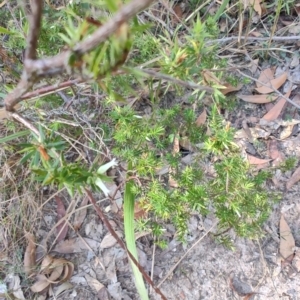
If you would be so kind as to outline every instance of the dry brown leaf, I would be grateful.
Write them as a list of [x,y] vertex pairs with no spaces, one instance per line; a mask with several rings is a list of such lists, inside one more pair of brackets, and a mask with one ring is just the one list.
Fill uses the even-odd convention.
[[174,23],[178,23],[179,22],[177,21],[182,20],[183,16],[183,11],[180,4],[178,4],[174,6],[173,9],[173,10],[175,14],[179,19],[179,20],[175,17],[172,19],[174,19]]
[[284,259],[287,259],[289,256],[294,254],[295,242],[294,238],[291,232],[290,228],[285,219],[283,215],[281,215],[280,223],[279,228],[280,226],[280,247],[279,251],[281,255]]
[[284,154],[279,151],[278,149],[278,145],[276,140],[270,140],[268,144],[268,156],[270,156],[273,160],[272,165],[274,166],[278,166],[283,162],[284,158]]
[[211,83],[215,84],[219,86],[223,86],[223,85],[219,79],[211,72],[206,70],[205,69],[202,73],[203,78],[206,84],[210,85]]
[[[113,246],[117,243],[117,240],[110,234],[112,233],[107,233],[104,237],[100,245],[100,248],[104,249],[105,248],[109,248]],[[122,233],[118,231],[116,231],[116,234],[120,237],[122,237]]]
[[239,130],[235,132],[234,138],[237,139],[248,139],[249,137],[246,131],[242,128],[242,129]]
[[285,82],[287,80],[287,76],[288,76],[287,72],[284,72],[283,74],[267,83],[267,85],[266,86],[262,86],[258,88],[256,88],[256,91],[262,94],[266,94],[274,92],[274,88],[276,90],[280,88]]
[[268,131],[264,129],[259,126],[257,126],[249,128],[249,130],[251,133],[251,135],[252,137],[257,139],[258,138],[263,138],[265,139],[270,136],[271,133]]
[[294,26],[290,26],[289,31],[288,29],[289,33],[294,34],[296,35],[300,33],[300,25],[296,25]]
[[[55,258],[49,255],[47,255],[44,259],[41,265],[41,273],[50,276],[46,279],[51,283],[61,283],[67,280],[72,276],[74,269],[74,264],[67,260],[62,258]],[[56,280],[59,279],[58,281]]]
[[52,272],[48,279],[47,280],[51,283],[58,283],[61,281],[59,280],[58,280],[61,276],[63,273],[64,269],[64,265],[62,264],[57,264],[50,267],[52,268]]
[[224,89],[222,89],[220,90],[223,95],[225,95],[231,92],[235,91],[239,91],[242,87],[243,86],[242,84],[238,84],[236,87],[231,85],[232,84],[226,83],[225,83],[222,85],[226,88]]
[[206,109],[203,110],[203,111],[198,117],[196,121],[196,126],[200,126],[205,124],[207,117]]
[[17,275],[14,275],[10,276],[9,288],[7,289],[12,292],[12,294],[8,293],[8,294],[0,294],[1,299],[4,299],[1,297],[3,297],[8,300],[9,299],[22,300],[26,300],[26,298],[24,296],[22,289],[21,280],[19,276]]
[[51,273],[51,272],[50,268],[54,260],[54,258],[50,255],[46,255],[43,260],[41,264],[40,271],[41,272],[44,274],[48,274],[47,275]]
[[137,220],[143,218],[147,218],[148,214],[148,213],[145,209],[141,207],[139,202],[135,202],[134,207],[134,219]]
[[236,96],[240,99],[246,102],[258,104],[262,104],[269,103],[276,100],[278,97],[279,96],[267,95],[245,95],[237,94]]
[[283,140],[291,136],[292,133],[294,128],[294,125],[289,125],[285,127],[284,127],[279,136],[280,139]]
[[179,187],[178,186],[178,183],[174,178],[172,175],[173,172],[171,168],[169,174],[169,186],[175,188]]
[[[269,121],[273,121],[277,119],[281,113],[284,107],[286,106],[287,102],[284,98],[279,98],[278,102],[263,116],[263,119]],[[287,98],[290,96],[291,90],[283,96],[285,96]]]
[[194,149],[188,137],[187,136],[185,137],[180,138],[179,143],[182,148],[192,152],[194,151]]
[[252,8],[253,6],[253,8],[258,14],[260,17],[262,14],[262,9],[260,3],[263,1],[261,0],[249,0],[249,3]]
[[298,167],[292,175],[290,179],[288,181],[286,185],[287,190],[289,190],[294,184],[300,180],[300,167]]
[[[53,267],[56,271],[56,273],[54,276],[53,272],[49,278],[49,280],[55,280],[58,278],[60,279],[59,282],[60,283],[64,282],[70,279],[73,274],[74,270],[74,264],[71,262],[65,259],[61,258],[56,258],[58,259],[55,259],[52,265],[52,269]],[[63,267],[63,271],[61,273],[61,266]],[[56,277],[59,273],[59,275],[56,279]]]
[[267,112],[269,112],[274,106],[274,102],[270,103],[267,103],[264,105]]
[[258,81],[261,81],[259,82],[256,82],[257,89],[258,88],[263,86],[260,82],[264,83],[267,83],[274,79],[274,69],[272,68],[268,68],[264,70],[263,70],[260,75],[258,79]]
[[68,282],[64,282],[64,283],[57,287],[57,289],[56,289],[54,294],[55,296],[56,297],[62,293],[63,292],[74,287],[73,286],[72,284]]
[[53,250],[53,251],[66,254],[69,253],[79,253],[85,250],[89,250],[88,246],[84,243],[86,242],[94,251],[98,251],[99,247],[100,247],[100,243],[94,240],[87,238],[83,238],[83,240],[80,238],[73,238],[75,239],[64,240],[57,244]]
[[9,114],[6,110],[5,108],[1,108],[0,111],[0,120],[8,119],[9,118]]
[[294,252],[293,254],[289,255],[286,259],[282,259],[281,264],[281,269],[283,269],[287,266],[289,265],[289,266],[293,263],[295,256]]
[[32,292],[37,293],[44,291],[44,290],[50,286],[50,282],[48,281],[46,276],[42,274],[38,274],[37,276],[37,280],[30,288]]
[[262,35],[263,34],[257,31],[251,31],[250,33],[249,31],[249,36],[257,37],[261,37]]
[[258,165],[267,163],[271,160],[269,159],[261,159],[248,154],[247,153],[247,158],[250,165]]
[[[37,275],[37,280],[31,288],[32,291],[37,293],[41,292],[47,288],[52,284],[61,283],[66,281],[71,278],[74,270],[74,264],[65,259],[61,258],[54,258],[48,254],[44,259],[41,265],[41,269],[40,272],[42,273]],[[67,289],[64,286],[63,289]],[[62,291],[58,292],[61,293]]]
[[24,270],[27,275],[30,275],[35,272],[34,271],[36,260],[36,246],[35,239],[34,235],[30,233],[26,233],[26,238],[28,243],[24,256]]
[[74,264],[68,261],[65,265],[64,272],[64,273],[61,279],[61,282],[64,282],[70,279],[72,276],[74,272]]
[[101,283],[96,279],[92,277],[87,274],[85,274],[85,278],[88,284],[92,289],[98,293],[98,292],[105,286]]
[[97,294],[97,298],[100,300],[111,300],[111,298],[105,286],[100,290],[99,290]]
[[73,226],[76,231],[78,231],[82,224],[86,216],[87,212],[87,207],[86,207],[88,203],[88,197],[84,197],[84,198],[81,203],[80,207],[79,209],[81,210],[76,211],[75,215],[74,220]]
[[[253,75],[256,71],[258,67],[259,61],[259,59],[254,59],[256,60],[252,60],[250,70]],[[253,35],[253,32],[252,33]]]
[[151,232],[149,231],[141,231],[143,232],[139,232],[135,233],[135,240],[137,240],[142,237],[149,235]]
[[[57,231],[58,235],[57,240],[58,243],[63,240],[64,240],[67,234],[68,230],[68,226],[66,222],[67,221],[62,221],[57,227]],[[55,197],[55,198],[57,206],[57,221],[59,221],[65,217],[66,213],[65,207],[60,197],[56,196]]]
[[277,143],[277,141],[276,140],[272,140],[268,142],[268,156],[270,156],[273,160],[279,157],[280,153],[278,150]]
[[276,104],[263,116],[263,119],[267,121],[273,121],[277,119],[281,113],[282,109],[286,106],[286,100],[284,98],[280,98]]

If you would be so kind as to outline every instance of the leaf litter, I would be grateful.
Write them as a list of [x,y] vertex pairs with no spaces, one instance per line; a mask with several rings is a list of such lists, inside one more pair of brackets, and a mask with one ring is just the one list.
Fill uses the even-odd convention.
[[[281,114],[284,107],[286,106],[287,102],[284,98],[280,97],[278,100],[278,102],[273,106],[269,112],[263,116],[263,119],[269,121],[273,121],[277,119],[280,115]],[[291,93],[291,90],[283,96],[288,99]]]
[[300,165],[294,172],[290,178],[287,182],[286,184],[286,188],[287,190],[291,189],[292,186],[300,180]]
[[34,273],[36,261],[36,246],[35,239],[34,235],[30,233],[26,233],[25,237],[26,237],[28,244],[25,251],[24,258],[24,271],[28,276]]
[[196,121],[196,126],[199,126],[204,125],[207,119],[207,115],[206,110],[205,108],[200,115],[198,117]]
[[64,240],[67,235],[68,231],[68,226],[66,220],[61,220],[65,217],[66,213],[66,210],[64,204],[59,196],[55,196],[55,200],[57,205],[57,222],[61,221],[57,226],[57,231],[58,235],[57,238],[57,242]]
[[75,231],[78,231],[80,228],[86,216],[87,212],[88,197],[84,197],[81,203],[79,210],[78,209],[75,213],[73,225]]
[[61,284],[69,280],[73,274],[74,270],[74,264],[67,260],[62,258],[55,258],[49,255],[47,255],[43,260],[41,264],[40,269],[36,277],[36,281],[30,288],[32,292],[37,293],[48,291],[53,284]]
[[247,154],[247,158],[250,165],[257,165],[269,163],[272,160],[270,159],[263,159],[255,157],[251,155]]
[[103,284],[101,283],[96,279],[92,277],[87,274],[85,274],[85,277],[86,281],[91,288],[97,293],[102,289],[105,288]]
[[247,95],[237,94],[236,96],[240,99],[246,102],[257,104],[262,104],[269,103],[276,100],[278,97],[279,96],[267,95]]
[[258,88],[263,86],[262,82],[263,83],[267,83],[274,79],[275,68],[267,68],[261,72],[257,82],[256,83],[256,87]]
[[[110,248],[114,246],[115,244],[116,246],[117,241],[112,235],[112,234],[108,232],[104,237],[100,244],[100,248],[104,249],[106,248]],[[122,238],[122,233],[120,231],[116,231],[116,232],[120,238],[121,236]]]
[[294,255],[295,250],[295,241],[289,226],[286,221],[283,215],[281,215],[280,224],[279,229],[280,227],[280,247],[279,251],[281,255],[284,260],[293,255]]
[[255,89],[258,92],[262,94],[268,94],[274,92],[274,88],[276,90],[280,88],[286,81],[289,73],[285,72],[284,73],[280,75],[280,76],[276,78],[271,80],[264,85]]
[[278,148],[278,142],[275,140],[270,140],[268,143],[268,156],[273,160],[272,164],[274,165],[272,166],[277,166],[281,164],[282,163],[284,158],[284,154],[279,151]]
[[[27,299],[24,296],[22,289],[21,282],[21,280],[19,276],[14,274],[9,276],[9,281],[8,290],[9,292],[4,294],[5,299],[10,299],[23,300]],[[1,295],[0,295],[1,298],[3,296]]]
[[79,238],[74,238],[62,241],[55,246],[53,250],[54,252],[63,253],[61,254],[75,253],[79,253],[86,250],[89,250],[89,246],[94,252],[98,250],[100,246],[100,242],[94,240],[89,238],[81,238],[77,237]]

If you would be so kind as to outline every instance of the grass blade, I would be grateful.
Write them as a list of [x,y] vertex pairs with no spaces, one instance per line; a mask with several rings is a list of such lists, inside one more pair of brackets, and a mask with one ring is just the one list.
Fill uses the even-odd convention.
[[0,145],[1,143],[5,143],[7,142],[15,139],[29,134],[30,132],[30,130],[23,130],[25,131],[21,131],[5,137],[1,138],[0,139]]
[[219,21],[219,19],[224,12],[226,7],[229,2],[229,0],[224,0],[216,13],[213,19],[215,20],[213,21],[217,21],[215,22]]
[[[136,244],[135,245],[134,224],[134,208],[135,196],[132,191],[133,184],[134,184],[132,180],[129,180],[126,184],[125,188],[124,205],[124,222],[125,238],[126,244],[128,249],[135,258],[137,260],[138,260]],[[135,284],[139,294],[142,300],[148,300],[148,293],[143,280],[143,276],[135,264],[131,260],[131,264],[133,272],[135,279]]]

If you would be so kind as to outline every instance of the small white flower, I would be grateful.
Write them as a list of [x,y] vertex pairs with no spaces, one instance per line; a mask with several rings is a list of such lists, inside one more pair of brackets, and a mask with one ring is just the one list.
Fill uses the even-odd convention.
[[97,178],[95,182],[95,183],[102,191],[106,197],[108,196],[109,192],[109,190],[108,189],[100,178]]
[[113,159],[111,159],[113,160],[105,164],[100,167],[99,168],[97,171],[98,174],[103,174],[110,168],[118,165],[118,164],[115,158]]

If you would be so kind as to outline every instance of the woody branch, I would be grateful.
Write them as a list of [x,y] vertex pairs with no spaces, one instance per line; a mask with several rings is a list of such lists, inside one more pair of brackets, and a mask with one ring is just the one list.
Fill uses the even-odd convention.
[[68,69],[68,65],[69,57],[73,54],[81,55],[90,51],[97,47],[102,42],[103,42],[119,28],[121,24],[127,21],[141,11],[149,6],[153,0],[135,0],[121,7],[119,11],[106,23],[100,27],[91,35],[78,44],[72,49],[70,49],[52,57],[47,58],[35,59],[38,37],[42,15],[42,0],[33,0],[31,3],[31,8],[32,14],[30,18],[30,32],[27,39],[28,45],[25,54],[24,67],[21,79],[14,91],[7,95],[5,99],[6,111],[13,111],[16,104],[22,101],[22,97],[33,85],[36,80],[51,75],[60,74]]

